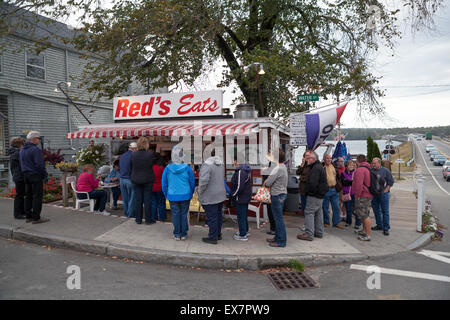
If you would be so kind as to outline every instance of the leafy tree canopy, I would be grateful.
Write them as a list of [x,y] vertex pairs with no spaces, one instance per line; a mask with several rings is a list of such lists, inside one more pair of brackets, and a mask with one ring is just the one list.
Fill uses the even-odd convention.
[[[344,100],[356,96],[361,112],[381,113],[384,109],[376,100],[384,94],[377,87],[378,80],[371,70],[371,59],[380,46],[394,47],[394,40],[400,36],[397,22],[401,10],[407,9],[413,28],[420,28],[432,22],[432,16],[442,4],[443,0],[397,0],[398,9],[390,9],[383,1],[371,0],[231,0],[115,0],[108,6],[101,6],[97,0],[72,0],[34,1],[12,0],[3,2],[59,19],[69,16],[74,12],[81,16],[82,29],[72,41],[73,45],[84,52],[94,52],[104,58],[105,63],[91,63],[86,70],[85,81],[91,91],[100,91],[104,96],[112,97],[124,91],[132,81],[138,81],[145,87],[149,85],[153,88],[174,86],[184,83],[190,86],[203,75],[216,68],[218,60],[225,67],[218,87],[225,87],[236,83],[242,94],[241,101],[259,106],[256,76],[258,68],[251,68],[246,72],[243,67],[255,62],[263,63],[265,74],[259,78],[265,115],[280,115],[285,117],[291,112],[301,111],[303,106],[295,102],[297,93],[316,91],[323,98]],[[5,27],[6,20],[0,18],[0,29],[3,34],[14,31],[11,24]]]

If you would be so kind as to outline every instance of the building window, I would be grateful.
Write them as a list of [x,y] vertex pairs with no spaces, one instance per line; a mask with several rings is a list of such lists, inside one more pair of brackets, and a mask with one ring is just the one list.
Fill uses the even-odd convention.
[[26,75],[27,77],[36,79],[45,80],[45,58],[43,54],[38,55],[28,52],[26,52]]
[[3,57],[0,53],[0,74],[4,73],[3,72]]

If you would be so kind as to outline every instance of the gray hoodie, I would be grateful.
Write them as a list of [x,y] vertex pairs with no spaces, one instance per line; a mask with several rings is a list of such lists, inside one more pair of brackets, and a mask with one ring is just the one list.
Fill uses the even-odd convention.
[[209,157],[205,162],[200,168],[199,179],[198,192],[199,196],[199,200],[202,205],[206,205],[217,204],[222,202],[226,200],[226,192],[224,184],[224,165],[222,160],[218,157]]

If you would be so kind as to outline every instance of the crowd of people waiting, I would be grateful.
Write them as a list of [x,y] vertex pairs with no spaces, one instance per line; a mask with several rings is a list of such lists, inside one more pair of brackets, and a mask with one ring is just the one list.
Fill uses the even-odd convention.
[[[149,150],[149,140],[142,136],[135,142],[131,142],[127,151],[116,160],[104,183],[116,184],[112,189],[113,209],[117,209],[117,201],[122,194],[124,216],[135,219],[137,224],[154,224],[157,220],[166,221],[166,198],[169,202],[172,218],[174,240],[186,240],[188,235],[188,215],[190,203],[195,191],[206,215],[206,223],[209,228],[208,236],[202,239],[206,244],[217,244],[222,238],[222,209],[226,199],[230,198],[235,203],[239,230],[232,238],[247,242],[250,235],[247,215],[249,204],[252,199],[251,169],[249,164],[233,162],[236,169],[231,180],[231,188],[226,184],[224,160],[213,153],[200,167],[197,185],[192,167],[183,161],[184,155],[183,150],[177,146],[172,149],[172,160],[168,164],[160,154]],[[382,230],[385,235],[389,235],[389,193],[394,181],[391,172],[382,166],[380,158],[374,158],[371,164],[367,163],[365,155],[359,155],[355,161],[340,158],[333,164],[331,155],[325,153],[322,164],[316,152],[306,151],[296,173],[299,177],[299,188],[301,208],[305,218],[304,233],[298,235],[297,239],[310,241],[324,236],[324,227],[344,228],[352,225],[353,215],[355,219],[354,227],[360,241],[371,241],[371,230]],[[40,140],[40,133],[32,130],[27,136],[27,141],[21,138],[13,138],[11,142],[11,170],[17,193],[14,204],[14,217],[34,223],[46,222],[50,219],[41,218],[43,187],[47,174],[42,154],[37,146]],[[276,165],[264,181],[263,186],[270,188],[271,203],[267,206],[271,229],[266,233],[273,235],[267,241],[271,247],[285,247],[287,242],[286,229],[283,217],[283,210],[287,195],[288,174],[285,153],[279,149],[278,159],[271,159]],[[96,173],[93,164],[85,164],[77,182],[77,197],[95,199],[94,211],[104,215],[111,215],[106,210],[107,192],[99,187],[102,174]],[[370,208],[374,211],[377,226],[371,227]],[[345,227],[341,224],[341,211],[345,211]],[[332,216],[330,225],[329,210],[331,204]],[[381,191],[377,190],[375,182],[381,185]]]

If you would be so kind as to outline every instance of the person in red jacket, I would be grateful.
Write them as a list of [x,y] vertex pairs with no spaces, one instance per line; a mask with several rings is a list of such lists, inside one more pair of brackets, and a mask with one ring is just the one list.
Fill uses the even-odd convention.
[[98,190],[99,184],[99,173],[94,177],[95,168],[93,164],[85,164],[83,167],[83,173],[78,177],[77,186],[77,192],[86,192],[77,194],[78,199],[86,199],[87,195],[84,193],[88,193],[90,199],[95,199],[94,212],[96,212],[105,215],[110,215],[110,213],[105,210],[107,199],[107,192],[104,190]]
[[164,170],[165,162],[164,158],[162,157],[160,153],[154,153],[154,159],[155,161],[153,166],[153,170],[155,178],[153,183],[152,194],[152,204],[151,213],[153,221],[157,221],[159,216],[159,221],[166,221],[167,217],[166,216],[166,200],[163,193],[161,181]]
[[354,212],[357,217],[361,218],[363,226],[363,230],[358,232],[358,239],[362,241],[370,241],[371,231],[371,220],[369,216],[371,205],[372,195],[369,191],[370,181],[370,165],[366,161],[366,155],[358,155],[356,162],[358,167],[355,172],[354,175],[352,186],[355,198],[355,203]]

